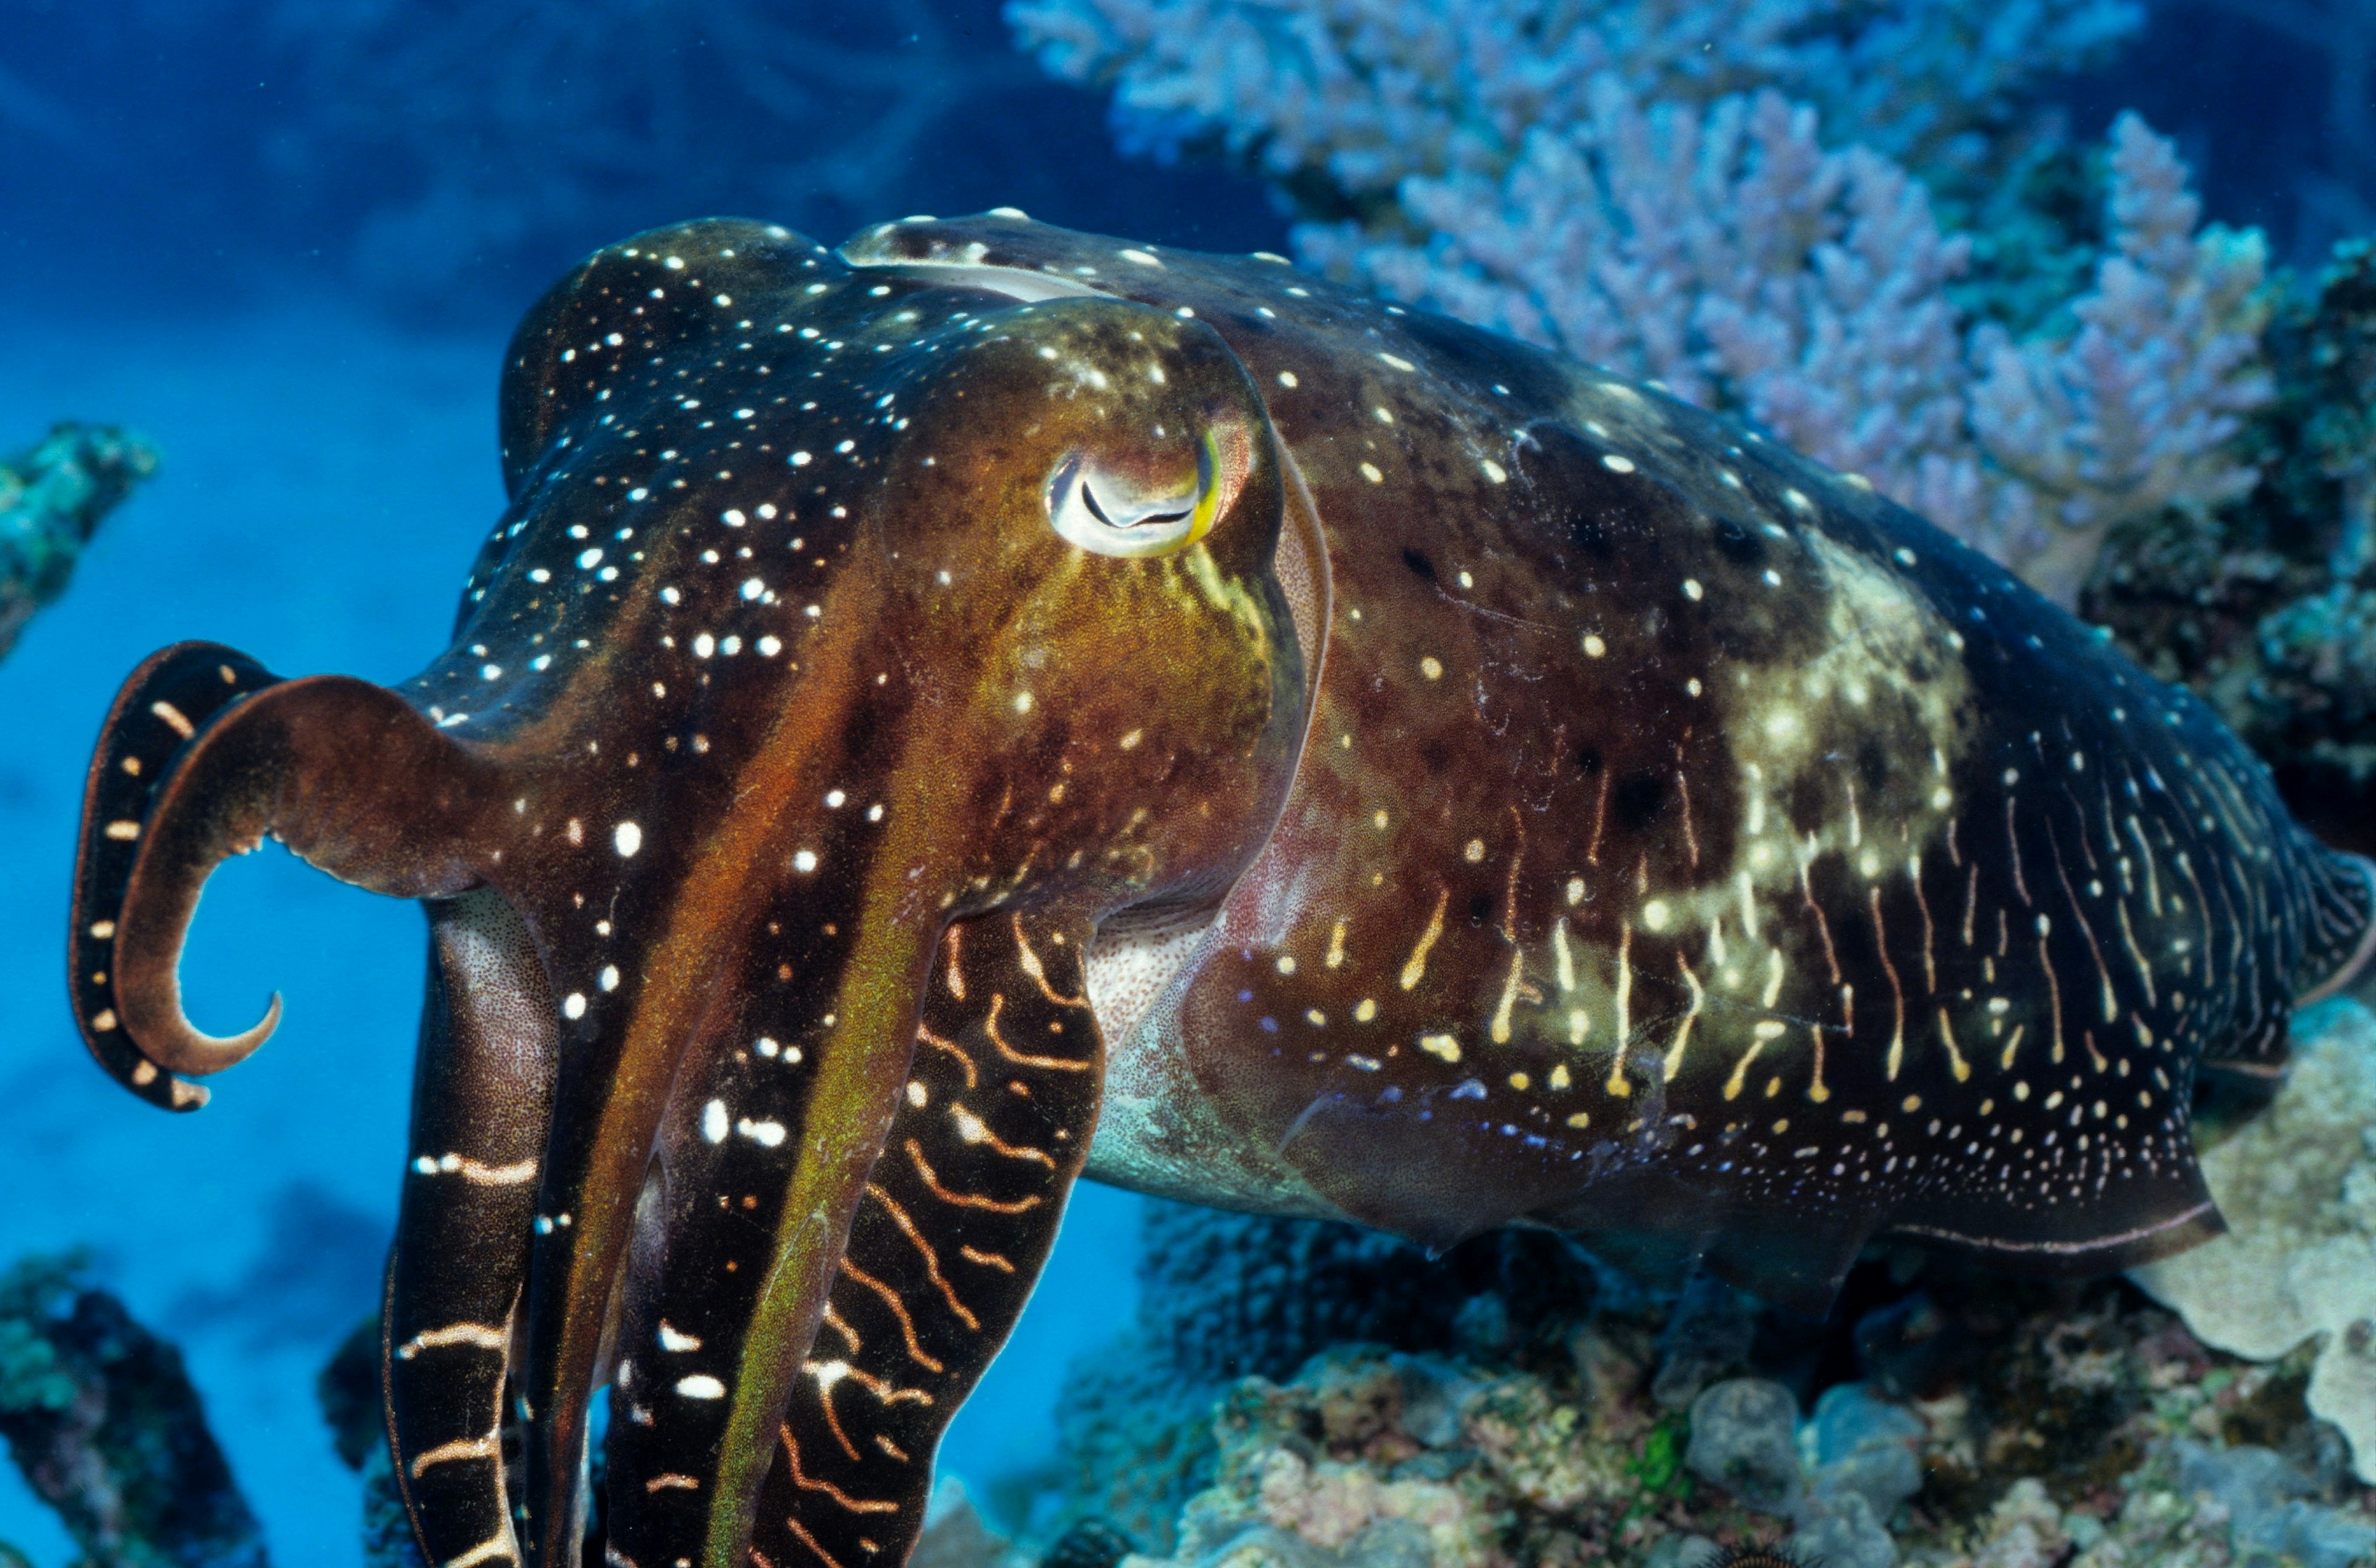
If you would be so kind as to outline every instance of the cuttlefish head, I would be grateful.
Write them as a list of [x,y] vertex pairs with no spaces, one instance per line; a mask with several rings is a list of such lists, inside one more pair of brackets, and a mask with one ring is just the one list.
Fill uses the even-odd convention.
[[1303,672],[1294,630],[1271,569],[1284,505],[1281,469],[1265,414],[1234,356],[1208,327],[1120,302],[1081,299],[1009,305],[897,402],[901,428],[886,446],[865,559],[838,562],[836,574],[865,579],[881,615],[860,657],[905,660],[916,695],[903,757],[894,762],[876,735],[847,760],[849,792],[894,790],[912,798],[911,818],[948,867],[939,897],[960,918],[994,907],[1059,900],[1101,914],[1151,899],[1211,901],[1251,857],[1269,827],[1301,722]]
[[[92,762],[73,918],[73,998],[92,1051],[136,1093],[182,1110],[275,1027],[213,1037],[184,1016],[176,970],[200,889],[217,863],[269,837],[358,886],[430,901],[433,956],[403,1208],[383,1315],[396,1467],[430,1561],[576,1562],[589,1395],[613,1376],[609,1545],[630,1562],[744,1562],[756,1542],[848,1526],[867,1553],[912,1538],[934,1438],[1019,1310],[1093,1126],[1099,1059],[1081,954],[1111,918],[1213,908],[1263,845],[1287,792],[1305,719],[1305,655],[1275,566],[1289,481],[1260,396],[1221,337],[1194,318],[1113,298],[1040,298],[859,271],[782,230],[721,220],[658,232],[597,255],[534,310],[513,341],[502,407],[509,505],[471,573],[453,647],[397,689],[329,675],[284,681],[231,649],[188,643],[157,654],[126,683]],[[495,1426],[506,1410],[527,1423],[526,1496],[509,1496]]]

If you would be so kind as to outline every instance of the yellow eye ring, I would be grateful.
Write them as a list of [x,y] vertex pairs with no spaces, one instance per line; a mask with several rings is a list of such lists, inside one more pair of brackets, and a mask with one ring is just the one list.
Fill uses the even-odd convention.
[[1200,432],[1198,445],[1198,490],[1183,545],[1193,545],[1206,537],[1212,529],[1223,504],[1222,457],[1217,434],[1213,427],[1207,426]]

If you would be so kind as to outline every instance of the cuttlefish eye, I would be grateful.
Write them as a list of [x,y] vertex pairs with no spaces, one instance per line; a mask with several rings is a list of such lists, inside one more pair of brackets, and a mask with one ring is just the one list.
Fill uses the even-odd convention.
[[1230,461],[1230,451],[1243,445],[1209,425],[1197,434],[1194,471],[1170,483],[1140,478],[1079,451],[1067,454],[1054,468],[1047,486],[1046,504],[1051,524],[1061,537],[1086,550],[1111,556],[1151,558],[1188,547],[1205,537],[1243,479],[1242,463]]

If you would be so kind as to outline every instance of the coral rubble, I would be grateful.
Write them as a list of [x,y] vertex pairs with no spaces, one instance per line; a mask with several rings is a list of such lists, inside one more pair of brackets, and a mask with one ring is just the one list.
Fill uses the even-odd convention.
[[33,1491],[53,1507],[88,1557],[89,1568],[266,1568],[267,1557],[257,1519],[239,1491],[175,1348],[136,1322],[117,1299],[91,1285],[75,1260],[32,1257],[0,1273],[0,1431]]
[[1182,1503],[1209,1480],[1216,1455],[1208,1412],[1238,1378],[1251,1373],[1285,1381],[1308,1359],[1334,1343],[1368,1341],[1412,1350],[1502,1349],[1509,1345],[1513,1320],[1549,1324],[1561,1309],[1594,1300],[1605,1277],[1572,1244],[1548,1232],[1510,1231],[1479,1238],[1432,1262],[1396,1238],[1351,1227],[1234,1214],[1150,1199],[1139,1262],[1142,1312],[1116,1342],[1076,1366],[1060,1403],[1060,1467],[1071,1484],[1058,1509],[1063,1519],[1096,1516],[1146,1545],[1168,1544]]
[[[1218,1277],[1147,1294],[1135,1330],[1077,1369],[1067,1393],[1068,1496],[1050,1519],[1103,1514],[1149,1549],[1128,1568],[1358,1568],[1584,1563],[1701,1568],[1719,1551],[1758,1547],[1837,1568],[2348,1568],[2376,1554],[2376,1491],[2355,1481],[2342,1434],[2305,1407],[2311,1348],[2258,1366],[2212,1348],[2122,1280],[2042,1285],[1905,1248],[1878,1248],[1856,1270],[1832,1319],[1810,1324],[1698,1280],[1679,1299],[1641,1290],[1552,1253],[1487,1236],[1433,1261],[1340,1227],[1158,1209],[1148,1250],[1220,1261]],[[1228,1378],[1209,1358],[1216,1335],[1193,1324],[1229,1300],[1252,1301],[1226,1323],[1270,1365],[1306,1343],[1296,1324],[1362,1324],[1375,1337],[1325,1339],[1294,1373]],[[1289,1257],[1315,1265],[1299,1289],[1286,1268]],[[1149,1284],[1172,1277],[1160,1255],[1148,1264]]]
[[61,422],[38,445],[0,461],[0,657],[10,649],[31,615],[64,591],[78,555],[104,517],[128,496],[134,486],[155,472],[158,455],[144,440],[115,428]]
[[2139,1284],[2177,1311],[2204,1343],[2255,1360],[2275,1360],[2313,1338],[2318,1345],[2305,1396],[2309,1411],[2335,1424],[2351,1444],[2359,1479],[2376,1484],[2376,1017],[2354,1000],[2336,999],[2297,1020],[2295,1054],[2287,1078],[2266,1109],[2203,1157],[2203,1171],[2231,1230],[2192,1252],[2135,1271]]

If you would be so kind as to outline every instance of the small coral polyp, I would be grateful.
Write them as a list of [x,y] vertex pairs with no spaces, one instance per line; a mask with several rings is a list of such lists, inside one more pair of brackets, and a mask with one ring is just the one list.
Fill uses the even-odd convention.
[[[879,225],[831,252],[776,225],[722,219],[654,232],[597,253],[532,309],[508,350],[499,423],[509,502],[467,578],[453,646],[400,685],[277,674],[232,649],[189,643],[157,653],[125,685],[92,760],[71,930],[74,1010],[98,1061],[137,1096],[184,1111],[274,1027],[210,1038],[183,1016],[177,964],[206,877],[268,833],[335,876],[430,907],[434,957],[383,1336],[393,1472],[430,1562],[577,1563],[592,1397],[608,1383],[606,1551],[627,1563],[898,1562],[921,1528],[934,1446],[1028,1296],[1076,1174],[1252,1211],[1349,1219],[1434,1247],[1519,1222],[1717,1277],[1820,1313],[1868,1238],[1895,1232],[2042,1273],[2095,1273],[2176,1253],[2218,1229],[2188,1119],[2199,1072],[2275,1073],[2292,1006],[2346,980],[2376,941],[2370,867],[2301,833],[2235,738],[1997,565],[1873,490],[1651,387],[1255,257],[1209,256],[1051,228],[1005,211]],[[1382,1527],[1453,1552],[1475,1524],[1435,1490],[1278,1456],[1264,1481],[1305,1533]],[[1515,1385],[1470,1414],[1528,1496],[1610,1501],[1627,1477],[1568,1463],[1557,1402]],[[1868,1499],[1814,1497],[1809,1539],[1869,1538]],[[505,1470],[504,1414],[522,1425],[518,1483]]]

